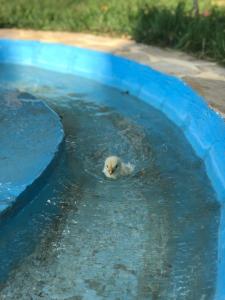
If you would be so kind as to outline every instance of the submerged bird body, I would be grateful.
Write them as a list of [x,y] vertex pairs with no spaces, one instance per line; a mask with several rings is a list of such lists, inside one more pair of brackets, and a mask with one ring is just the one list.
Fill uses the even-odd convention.
[[106,177],[114,179],[116,179],[121,176],[125,176],[130,174],[133,172],[134,168],[134,166],[129,163],[124,163],[119,157],[115,156],[109,156],[105,161],[103,172],[104,173]]

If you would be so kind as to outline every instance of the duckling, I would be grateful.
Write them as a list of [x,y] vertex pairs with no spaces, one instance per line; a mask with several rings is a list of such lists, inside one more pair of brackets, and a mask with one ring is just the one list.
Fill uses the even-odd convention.
[[121,176],[124,176],[129,175],[133,172],[134,168],[134,167],[132,164],[128,163],[127,164],[122,161],[119,157],[115,156],[111,156],[107,158],[106,159],[104,164],[103,173],[104,173],[106,177],[114,179],[116,179]]

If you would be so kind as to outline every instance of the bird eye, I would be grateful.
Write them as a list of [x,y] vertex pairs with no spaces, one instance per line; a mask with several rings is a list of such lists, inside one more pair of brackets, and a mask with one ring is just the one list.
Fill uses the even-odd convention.
[[119,166],[117,165],[114,167],[117,168]]
[[108,165],[105,166],[108,168]]

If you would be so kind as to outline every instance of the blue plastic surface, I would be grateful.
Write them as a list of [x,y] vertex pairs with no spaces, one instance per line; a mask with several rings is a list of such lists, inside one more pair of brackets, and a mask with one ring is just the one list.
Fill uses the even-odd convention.
[[[20,206],[24,200],[25,193],[28,199],[31,196],[32,189],[39,178],[54,159],[64,136],[62,126],[58,116],[48,107],[42,101],[31,99],[22,99],[23,95],[16,91],[6,91],[1,91],[0,129],[0,138],[1,142],[0,155],[0,212],[2,221],[2,216],[9,213],[9,208],[14,208]],[[25,192],[29,189],[29,195]],[[39,190],[42,185],[38,185]]]
[[51,44],[32,41],[22,41],[0,40],[0,62],[21,64],[28,65],[70,74],[80,75],[120,89],[127,91],[153,106],[163,111],[175,124],[181,128],[197,154],[204,160],[207,172],[221,204],[221,219],[219,236],[218,263],[218,276],[215,300],[225,300],[225,215],[224,211],[225,193],[225,121],[208,107],[203,98],[197,95],[193,90],[180,80],[174,77],[163,74],[148,67],[127,59],[104,53],[75,47],[58,44]]

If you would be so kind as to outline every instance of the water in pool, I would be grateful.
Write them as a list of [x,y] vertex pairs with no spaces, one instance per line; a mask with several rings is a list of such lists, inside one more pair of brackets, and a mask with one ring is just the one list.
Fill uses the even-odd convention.
[[[8,65],[0,65],[0,81],[1,97],[19,97],[25,100],[31,97],[44,100],[61,116],[65,132],[65,140],[54,171],[36,197],[0,228],[0,255],[1,259],[0,274],[1,286],[0,299],[82,299],[87,300],[104,299],[195,300],[213,299],[215,286],[219,208],[214,192],[206,175],[203,163],[196,156],[180,130],[171,123],[163,114],[128,94],[82,78],[27,67]],[[104,160],[110,154],[115,154],[135,165],[135,171],[131,176],[114,180],[107,179],[102,172]]]

